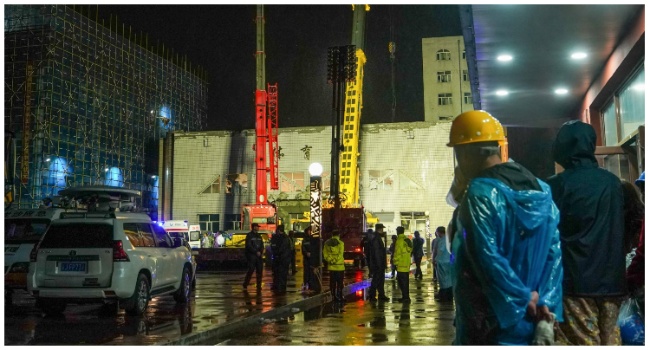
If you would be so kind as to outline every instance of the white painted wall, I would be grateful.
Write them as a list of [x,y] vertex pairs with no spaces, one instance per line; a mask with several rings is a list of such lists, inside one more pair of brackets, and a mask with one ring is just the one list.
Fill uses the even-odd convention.
[[[400,123],[370,124],[362,126],[359,166],[362,186],[360,197],[365,208],[379,214],[395,213],[393,222],[384,222],[391,233],[400,223],[400,212],[414,211],[429,212],[432,230],[437,226],[446,226],[451,217],[452,208],[446,204],[445,198],[452,180],[453,168],[452,149],[445,146],[451,123],[412,122]],[[254,130],[246,130],[240,133],[221,131],[174,133],[172,219],[187,219],[193,224],[198,223],[198,214],[220,214],[222,222],[227,214],[237,214],[242,203],[254,202],[255,170],[253,145],[254,141]],[[321,162],[325,171],[330,171],[331,127],[298,127],[280,129],[278,139],[281,147],[280,172],[304,172],[307,186],[309,176],[307,169],[312,162]],[[394,170],[395,183],[392,190],[369,190],[368,170]],[[241,196],[225,195],[225,176],[232,173],[248,173],[248,193]],[[221,194],[201,194],[217,175],[221,175]],[[418,184],[418,188],[400,191],[400,182],[408,178]],[[301,148],[311,146],[310,156],[307,160]],[[269,191],[269,199],[278,198],[281,194],[277,191]],[[287,198],[294,198],[296,193],[286,193]]]

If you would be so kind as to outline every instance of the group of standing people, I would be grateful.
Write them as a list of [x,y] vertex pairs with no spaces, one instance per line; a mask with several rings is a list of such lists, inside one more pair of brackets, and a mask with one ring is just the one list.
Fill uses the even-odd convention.
[[[539,179],[518,163],[500,158],[505,135],[500,123],[486,111],[470,111],[461,114],[452,123],[449,146],[454,148],[460,174],[464,179],[452,221],[451,258],[453,292],[456,303],[456,336],[454,344],[465,345],[511,344],[515,345],[540,344],[540,335],[545,343],[584,345],[621,345],[620,330],[616,323],[621,303],[628,292],[626,287],[624,205],[621,181],[613,174],[599,167],[595,157],[596,134],[592,126],[579,121],[566,122],[560,129],[553,145],[553,160],[565,170],[545,181]],[[556,323],[556,333],[548,339],[548,334],[535,334],[536,325],[541,322]]]
[[[452,122],[448,146],[453,147],[458,166],[450,194],[456,207],[448,228],[438,227],[431,249],[439,291],[435,297],[439,300],[455,300],[455,345],[520,345],[553,343],[561,345],[621,345],[621,334],[617,322],[622,301],[631,293],[643,303],[644,283],[644,209],[639,209],[638,194],[631,195],[617,176],[599,167],[595,157],[596,135],[592,126],[580,121],[568,121],[559,130],[552,148],[553,159],[564,170],[543,182],[517,162],[503,157],[505,131],[498,120],[485,111],[469,111],[461,114]],[[423,254],[423,240],[416,231],[413,242],[404,235],[404,228],[399,226],[389,248],[392,277],[396,274],[402,302],[410,302],[408,278],[412,259],[416,262],[415,279],[422,279],[420,265]],[[388,300],[384,288],[386,261],[383,225],[379,224],[365,235],[364,248],[371,278],[369,301]],[[322,252],[330,273],[330,289],[335,300],[343,300],[344,245],[336,229],[332,231],[332,237],[323,244]],[[277,266],[274,258],[274,288],[277,269],[279,291],[286,291],[286,277],[291,260],[286,234],[281,234],[271,242],[275,256],[279,256]],[[555,325],[542,333],[535,330],[541,323]],[[248,285],[250,277],[258,265],[250,265],[244,286]],[[643,175],[635,184],[644,191]],[[258,250],[252,249],[249,256],[259,256]],[[626,256],[632,256],[631,261],[626,268]]]
[[[296,264],[296,253],[295,249],[296,239],[294,231],[290,231],[288,235],[284,229],[284,225],[278,225],[276,232],[271,236],[270,245],[271,263],[273,280],[271,290],[276,294],[282,295],[286,293],[288,277],[289,273],[295,275],[297,271]],[[249,285],[254,272],[257,282],[256,286],[258,291],[261,291],[265,248],[258,224],[253,223],[251,231],[247,234],[245,242],[245,252],[248,268],[243,285],[245,291]],[[319,248],[314,243],[314,239],[311,235],[311,226],[304,231],[301,250],[304,268],[302,289],[303,293],[320,292],[316,275],[314,269],[319,263],[313,257],[312,246]]]
[[[284,229],[284,225],[279,225],[276,232],[272,236],[270,241],[272,257],[272,265],[273,281],[271,289],[277,294],[285,294],[286,292],[288,275],[291,268],[295,271],[295,247],[293,238],[288,236]],[[259,228],[258,224],[252,223],[252,229],[247,235],[245,241],[245,253],[247,260],[248,268],[243,285],[245,291],[250,283],[253,274],[255,271],[257,283],[256,286],[258,292],[261,290],[265,247]]]

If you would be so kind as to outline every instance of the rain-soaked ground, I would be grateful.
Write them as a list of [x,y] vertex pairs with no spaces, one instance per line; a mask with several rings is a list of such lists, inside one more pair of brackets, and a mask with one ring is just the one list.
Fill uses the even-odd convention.
[[[277,296],[270,293],[271,272],[265,269],[262,292],[258,294],[254,287],[249,287],[249,292],[244,294],[241,285],[245,271],[239,268],[199,273],[197,280],[197,286],[188,305],[177,305],[170,295],[151,299],[148,310],[143,317],[129,317],[121,310],[116,315],[105,312],[100,305],[70,305],[62,315],[47,318],[35,306],[34,299],[24,292],[16,292],[13,305],[5,308],[5,345],[138,345],[215,343],[296,345],[303,344],[449,344],[453,335],[452,316],[453,305],[439,304],[434,300],[430,274],[425,274],[425,281],[414,281],[411,275],[411,303],[406,309],[397,303],[372,304],[363,301],[363,289],[355,288],[355,295],[348,295],[348,301],[342,308],[329,303],[304,312],[306,305],[323,305],[313,303],[314,296],[301,294],[302,271],[289,277],[287,295]],[[367,285],[367,270],[346,270],[345,285]],[[292,313],[282,314],[284,319],[268,320],[282,308],[294,309],[299,303],[303,303]],[[393,281],[386,280],[387,294],[391,297]],[[326,272],[323,276],[324,289],[328,289],[329,276]],[[220,333],[229,326],[237,331]],[[224,339],[213,338],[223,335]],[[313,331],[314,327],[323,331]]]
[[[333,302],[287,317],[265,320],[257,327],[251,327],[229,336],[212,340],[209,345],[296,345],[300,346],[321,345],[450,345],[455,333],[453,325],[454,309],[453,302],[442,302],[434,300],[434,289],[430,275],[425,275],[425,280],[417,281],[410,277],[410,293],[411,303],[387,302],[368,302],[363,290],[347,296],[345,303]],[[395,280],[385,280],[386,292],[391,299],[401,297]]]

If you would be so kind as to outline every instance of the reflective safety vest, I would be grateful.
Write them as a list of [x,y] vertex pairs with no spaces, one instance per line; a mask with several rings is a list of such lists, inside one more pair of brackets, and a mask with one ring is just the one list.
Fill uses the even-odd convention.
[[323,259],[327,262],[329,271],[344,271],[345,268],[344,263],[344,244],[338,236],[333,236],[324,243],[323,250]]
[[395,248],[394,259],[394,263],[397,268],[397,272],[409,272],[411,263],[411,253],[413,249],[413,245],[410,239],[406,238],[405,234],[399,234],[396,241]]

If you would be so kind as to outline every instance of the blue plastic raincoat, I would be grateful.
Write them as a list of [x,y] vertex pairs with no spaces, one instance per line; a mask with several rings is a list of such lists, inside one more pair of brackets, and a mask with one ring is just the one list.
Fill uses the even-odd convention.
[[559,213],[552,199],[549,185],[536,179],[543,190],[514,190],[499,180],[492,178],[476,178],[470,183],[467,193],[460,206],[457,232],[452,243],[452,274],[456,304],[456,336],[454,344],[502,344],[525,345],[530,344],[534,331],[534,321],[525,313],[531,291],[537,291],[540,296],[538,306],[546,305],[555,314],[558,321],[562,322],[562,280],[563,274],[558,226]]

